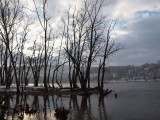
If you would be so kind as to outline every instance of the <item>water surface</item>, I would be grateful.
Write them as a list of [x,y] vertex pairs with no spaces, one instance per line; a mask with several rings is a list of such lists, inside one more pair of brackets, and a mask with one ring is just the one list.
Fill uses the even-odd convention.
[[[22,115],[24,120],[32,119],[34,120],[38,119],[39,120],[56,120],[54,115],[56,107],[63,107],[69,109],[70,113],[68,116],[68,120],[159,120],[160,116],[160,82],[116,82],[110,83],[105,85],[106,90],[108,88],[114,90],[110,95],[103,97],[96,94],[86,97],[87,96],[71,95],[49,95],[44,96],[34,95],[15,95],[6,99],[3,105],[0,106],[0,116],[8,120],[21,118]],[[24,109],[18,112],[20,113],[15,113],[14,108],[20,109],[20,106],[25,108],[28,103],[30,109],[35,109],[38,111],[34,114],[26,114]],[[119,95],[116,99],[114,95],[116,93]],[[8,95],[1,94],[0,97],[4,97]]]

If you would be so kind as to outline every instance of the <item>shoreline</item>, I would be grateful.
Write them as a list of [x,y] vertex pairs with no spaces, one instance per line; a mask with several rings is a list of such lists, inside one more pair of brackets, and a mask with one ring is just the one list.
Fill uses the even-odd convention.
[[[63,95],[61,94],[68,95],[77,95],[82,93],[82,89],[78,88],[74,90],[72,90],[68,87],[60,88],[56,88],[48,87],[49,91],[50,92],[46,92],[44,87],[40,85],[41,86],[35,87],[31,85],[26,86],[26,90],[24,86],[23,89],[24,90],[22,93],[22,89],[21,85],[20,88],[21,92],[19,93],[17,93],[16,89],[16,85],[13,85],[13,83],[10,87],[10,89],[6,89],[6,87],[4,86],[0,86],[0,94],[26,94],[41,95]],[[153,80],[155,81],[150,80],[148,81],[115,81],[117,82],[113,81],[109,81],[108,83],[105,83],[105,85],[107,84],[114,83],[112,84],[117,83],[123,83],[127,82],[125,83],[138,82],[160,82],[160,80]],[[87,93],[88,92],[91,94],[100,94],[99,90],[94,86],[95,87],[93,87],[89,89],[87,89]],[[104,91],[106,91],[105,89]],[[113,90],[112,92],[114,92]]]
[[[37,87],[31,86],[27,86],[25,90],[25,88],[23,88],[24,89],[23,93],[22,91],[20,93],[17,93],[15,85],[13,88],[13,85],[10,89],[6,89],[5,86],[0,86],[0,94],[24,94],[39,95],[81,95],[81,93],[83,97],[83,93],[81,89],[73,90],[71,90],[67,88],[62,88],[64,89],[58,88],[48,88],[49,90],[48,92],[44,90],[46,89],[43,87]],[[85,92],[84,95],[98,94],[100,94],[98,89],[96,88],[90,88],[92,89],[87,89],[87,94]],[[22,89],[21,87],[20,89],[23,90]]]

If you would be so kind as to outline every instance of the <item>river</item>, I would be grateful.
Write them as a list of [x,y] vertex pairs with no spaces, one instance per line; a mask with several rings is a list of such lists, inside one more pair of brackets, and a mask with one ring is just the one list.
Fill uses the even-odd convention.
[[[31,119],[36,120],[56,120],[54,115],[55,109],[59,107],[63,107],[69,110],[68,119],[66,120],[159,120],[160,118],[160,80],[155,82],[112,82],[108,84],[105,84],[105,88],[113,89],[113,92],[107,96],[102,97],[97,94],[89,95],[91,96],[69,95],[47,95],[43,96],[35,95],[15,95],[6,99],[3,105],[0,106],[0,113],[1,119],[3,118],[8,120],[17,119],[22,117],[25,120]],[[31,109],[32,107],[38,111],[34,114],[26,114],[24,110],[20,110],[18,106],[25,107],[27,103]],[[3,94],[0,94],[0,98],[7,96]],[[20,111],[16,113],[15,108],[19,109]],[[117,98],[115,97],[115,93],[117,93]]]

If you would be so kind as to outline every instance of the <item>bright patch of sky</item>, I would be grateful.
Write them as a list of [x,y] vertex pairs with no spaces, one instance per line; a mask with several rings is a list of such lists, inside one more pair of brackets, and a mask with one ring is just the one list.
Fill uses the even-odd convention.
[[127,24],[129,22],[126,20],[121,20],[119,19],[116,24],[120,26]]
[[[103,15],[107,15],[107,18],[112,19],[118,19],[116,26],[111,35],[115,40],[115,42],[117,42],[125,45],[125,49],[124,49],[112,56],[111,60],[109,64],[110,65],[127,65],[131,64],[138,65],[146,63],[155,62],[157,62],[160,58],[160,49],[159,51],[160,45],[160,0],[110,0],[106,0],[109,4],[104,7],[103,11]],[[73,9],[76,5],[77,10],[81,5],[82,7],[83,0],[48,0],[48,7],[54,9],[54,12],[49,12],[53,18],[52,23],[53,26],[55,27],[60,24],[61,17],[62,17],[69,6],[70,5]],[[28,4],[25,4],[32,9],[34,9],[33,2],[32,0],[27,0]],[[36,22],[35,20],[36,24],[33,28],[34,28],[32,34],[34,34],[34,31],[38,31],[42,30],[38,26],[37,20]],[[37,7],[40,3],[40,0],[36,0],[37,4]],[[33,13],[29,12],[30,14],[28,15],[33,15]],[[38,9],[39,13],[42,9]],[[40,34],[39,32],[35,32],[36,34]],[[25,2],[27,1],[23,0],[21,1]]]
[[160,12],[158,11],[151,11],[146,10],[142,11],[137,11],[136,13],[141,15],[146,14],[150,15],[148,16],[155,15],[160,15]]

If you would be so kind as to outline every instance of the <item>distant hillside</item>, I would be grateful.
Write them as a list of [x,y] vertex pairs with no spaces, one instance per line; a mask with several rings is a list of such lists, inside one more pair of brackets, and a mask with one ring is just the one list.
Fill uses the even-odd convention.
[[[106,72],[104,78],[106,81],[116,80],[120,80],[124,78],[125,78],[126,72],[127,74],[130,68],[131,70],[131,66],[108,66],[110,67],[106,67],[105,70]],[[91,79],[96,80],[97,79],[98,67],[93,67],[91,70]]]
[[[115,80],[113,81],[124,80],[156,80],[160,80],[160,63],[154,63],[150,64],[146,64],[139,66],[110,66],[105,68],[106,72],[104,78],[105,82]],[[92,67],[91,70],[91,75],[90,77],[92,82],[96,82],[98,77],[98,67]],[[68,66],[64,66],[63,76],[62,78],[62,82],[66,82],[65,83],[69,81],[68,78],[68,68],[69,70]],[[40,83],[43,83],[43,78],[44,72],[43,74],[44,69],[42,67],[40,78]],[[58,82],[61,78],[61,74],[62,72],[60,67],[58,74]],[[50,82],[51,82],[53,75],[53,70],[51,70],[50,78]],[[30,80],[30,83],[33,83],[33,75]],[[31,70],[30,73],[32,76]]]
[[[118,80],[116,81],[121,80],[128,80],[126,81],[131,80],[160,80],[160,62],[156,63],[147,64],[149,63],[147,63],[140,66],[129,66],[131,65],[127,66],[110,66],[106,68],[104,69],[106,69],[105,80],[107,81]],[[91,79],[95,80],[97,79],[97,75],[98,69],[97,67],[93,67],[91,71]]]

